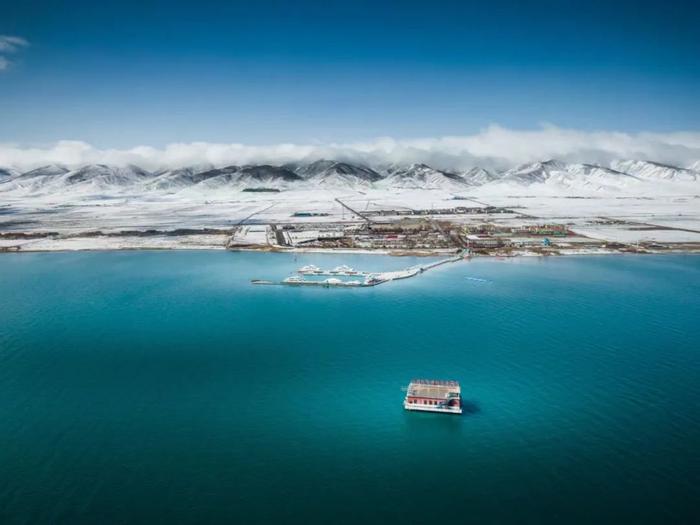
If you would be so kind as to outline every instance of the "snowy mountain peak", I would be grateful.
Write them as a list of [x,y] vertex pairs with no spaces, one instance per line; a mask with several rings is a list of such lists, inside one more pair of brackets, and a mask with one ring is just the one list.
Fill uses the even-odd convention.
[[321,159],[308,164],[304,164],[297,166],[295,172],[303,178],[308,178],[325,172],[331,168],[336,164],[336,161]]
[[446,189],[462,189],[467,183],[460,175],[436,169],[421,163],[417,163],[406,166],[397,165],[391,166],[386,170],[387,176],[382,182],[386,187],[407,188]]
[[588,191],[614,191],[639,185],[644,182],[639,178],[627,173],[604,167],[591,164],[569,163],[552,160],[523,165],[505,172],[499,182],[528,186],[537,184],[547,186],[553,189],[566,189]]
[[251,165],[240,168],[239,173],[243,176],[262,181],[271,180],[281,180],[291,182],[300,180],[300,177],[292,171],[283,167],[268,165]]
[[65,173],[65,182],[70,185],[75,184],[88,184],[94,186],[104,187],[111,186],[124,186],[145,180],[153,176],[151,173],[137,166],[130,165],[125,167],[118,167],[101,164],[94,164],[85,166],[73,171]]
[[322,159],[297,168],[296,173],[303,178],[308,180],[312,180],[318,183],[326,184],[338,182],[351,184],[376,182],[381,179],[381,175],[374,170],[364,166],[330,160]]
[[479,167],[474,167],[467,171],[460,173],[461,177],[470,185],[479,186],[498,180],[500,178],[498,174],[489,171]]
[[550,170],[566,170],[567,164],[563,162],[556,159],[550,159],[540,163],[543,168]]
[[505,172],[501,180],[506,181],[510,181],[523,184],[529,184],[541,182],[545,182],[551,176],[551,169],[542,162],[535,162],[537,163],[524,164]]
[[309,164],[297,166],[296,173],[308,183],[317,186],[329,188],[365,188],[378,181],[382,178],[380,174],[370,168],[345,162],[322,159]]
[[191,190],[196,192],[237,191],[247,188],[306,189],[320,188],[363,191],[373,188],[460,191],[467,187],[488,187],[498,191],[517,191],[526,188],[530,191],[595,193],[605,191],[689,191],[696,192],[700,176],[700,161],[684,168],[643,160],[614,161],[609,167],[582,163],[568,163],[553,159],[525,164],[503,172],[492,172],[479,167],[457,173],[435,168],[423,163],[385,165],[377,168],[343,161],[323,159],[314,162],[280,166],[266,165],[227,166],[215,168],[211,165],[187,166],[151,172],[136,166],[116,166],[93,164],[72,169],[59,165],[47,165],[22,173],[6,168],[0,170],[0,192],[15,192],[19,195],[69,193],[80,195],[137,193],[153,191],[171,193]]
[[646,160],[625,160],[611,162],[611,167],[616,170],[644,179],[652,181],[667,181],[692,182],[700,180],[698,173],[692,170]]
[[284,187],[289,183],[300,182],[300,177],[288,168],[268,165],[257,165],[237,166],[233,165],[221,168],[213,169],[198,173],[180,174],[181,179],[185,178],[190,180],[190,186],[197,190],[208,191],[229,189],[234,190],[262,186],[274,188]]
[[213,165],[199,165],[197,166],[189,166],[181,168],[161,171],[157,172],[156,177],[147,183],[147,187],[151,189],[159,189],[161,190],[183,188],[200,182],[208,178],[216,175],[211,172],[220,170],[214,170]]
[[16,176],[20,174],[21,173],[17,170],[13,168],[9,167],[0,167],[0,180],[8,179]]
[[58,164],[51,164],[39,167],[29,171],[21,174],[21,178],[26,178],[48,176],[57,176],[62,175],[70,171],[68,167]]

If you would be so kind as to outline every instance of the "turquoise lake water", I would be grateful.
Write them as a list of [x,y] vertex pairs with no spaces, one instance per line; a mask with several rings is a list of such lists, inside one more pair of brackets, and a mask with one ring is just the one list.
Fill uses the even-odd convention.
[[[283,278],[303,263],[331,267],[344,263],[366,270],[401,269],[420,260],[371,256],[272,254],[213,252],[108,252],[0,255],[0,523],[436,523],[443,518],[453,523],[694,523],[700,511],[700,256],[627,256],[475,260],[443,266],[418,277],[365,289],[316,289],[249,285],[250,278]],[[402,388],[414,377],[457,379],[463,387],[464,416],[404,412]]]

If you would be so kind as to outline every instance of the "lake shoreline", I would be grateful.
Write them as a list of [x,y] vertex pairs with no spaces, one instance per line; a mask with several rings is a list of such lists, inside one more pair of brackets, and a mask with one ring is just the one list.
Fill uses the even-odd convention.
[[[0,254],[35,253],[107,252],[169,251],[178,252],[194,251],[192,252],[211,251],[245,252],[289,254],[352,255],[378,255],[396,257],[437,257],[455,254],[459,250],[377,250],[355,249],[307,248],[253,248],[243,247],[229,248],[222,246],[202,244],[198,245],[179,245],[159,246],[155,245],[129,246],[111,246],[95,247],[85,246],[70,248],[61,246],[59,242],[56,247],[46,248],[30,248],[0,246]],[[589,255],[695,255],[700,254],[700,245],[682,248],[670,247],[666,249],[593,249],[589,248],[541,251],[521,249],[504,252],[494,251],[490,253],[472,252],[468,257],[481,258],[559,257],[565,257]]]

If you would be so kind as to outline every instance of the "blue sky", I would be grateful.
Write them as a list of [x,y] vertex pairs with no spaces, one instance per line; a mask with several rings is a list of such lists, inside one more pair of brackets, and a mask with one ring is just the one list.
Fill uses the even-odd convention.
[[144,144],[160,147],[168,143],[199,141],[256,144],[352,141],[384,136],[407,138],[471,134],[493,123],[512,129],[535,129],[545,122],[569,129],[666,132],[697,129],[700,121],[700,7],[698,2],[496,1],[466,2],[210,2],[186,3],[125,0],[104,5],[99,2],[13,2],[0,6],[0,34],[22,37],[31,44],[4,55],[12,63],[0,73],[0,141],[32,145],[67,139],[85,141],[101,148],[121,148]]

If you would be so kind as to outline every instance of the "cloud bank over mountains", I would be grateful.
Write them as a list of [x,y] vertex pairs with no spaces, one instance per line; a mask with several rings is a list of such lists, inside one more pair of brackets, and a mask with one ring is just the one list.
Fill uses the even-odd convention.
[[25,170],[48,164],[60,164],[70,167],[92,164],[124,165],[133,164],[149,169],[170,168],[203,164],[218,166],[256,164],[280,164],[327,159],[333,159],[365,164],[424,163],[445,170],[465,170],[475,166],[493,169],[505,169],[521,164],[546,159],[557,159],[568,162],[607,164],[616,159],[638,159],[687,166],[700,160],[700,131],[657,133],[633,133],[602,131],[582,131],[547,125],[535,130],[516,130],[493,125],[471,135],[415,139],[378,138],[364,142],[254,145],[200,142],[168,144],[164,147],[138,146],[125,149],[101,149],[81,141],[64,140],[42,147],[31,147],[8,143],[0,144],[0,165]]

